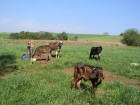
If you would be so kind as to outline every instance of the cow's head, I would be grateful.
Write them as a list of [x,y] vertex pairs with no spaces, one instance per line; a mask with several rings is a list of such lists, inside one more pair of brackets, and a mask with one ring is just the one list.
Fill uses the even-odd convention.
[[103,70],[101,67],[95,67],[94,69],[93,67],[92,74],[95,74],[95,78],[100,78],[102,81],[104,79]]
[[63,41],[59,41],[58,43],[61,50],[62,44],[63,46]]

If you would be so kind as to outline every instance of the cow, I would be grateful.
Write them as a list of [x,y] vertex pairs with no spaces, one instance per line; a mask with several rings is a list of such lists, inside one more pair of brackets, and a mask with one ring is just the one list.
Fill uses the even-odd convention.
[[32,56],[31,60],[32,62],[37,60],[37,59],[41,60],[42,58],[43,53],[44,54],[48,54],[47,58],[44,59],[49,60],[51,59],[50,54],[50,49],[49,45],[41,45],[43,46],[38,46],[35,50],[33,55]]
[[52,51],[56,51],[56,58],[60,58],[59,57],[60,50],[63,44],[63,42],[61,41],[57,42],[50,42],[49,45],[50,49],[50,53],[52,53]]
[[100,60],[100,55],[102,51],[102,46],[97,46],[99,47],[92,47],[90,51],[89,59],[94,59],[96,54],[97,56],[98,54],[97,60]]
[[74,70],[74,78],[71,82],[71,89],[75,87],[76,85],[79,91],[81,90],[80,84],[82,79],[86,80],[90,80],[92,84],[92,92],[95,92],[99,84],[101,84],[103,79],[104,79],[103,70],[101,67],[95,67],[87,64],[79,63],[75,65]]

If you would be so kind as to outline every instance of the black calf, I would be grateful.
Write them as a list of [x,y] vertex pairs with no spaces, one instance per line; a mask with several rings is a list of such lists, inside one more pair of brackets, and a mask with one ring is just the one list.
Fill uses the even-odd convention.
[[90,51],[89,59],[94,59],[95,58],[96,60],[95,55],[98,55],[98,58],[96,59],[100,60],[100,54],[102,51],[102,46],[97,46],[99,47],[92,47]]

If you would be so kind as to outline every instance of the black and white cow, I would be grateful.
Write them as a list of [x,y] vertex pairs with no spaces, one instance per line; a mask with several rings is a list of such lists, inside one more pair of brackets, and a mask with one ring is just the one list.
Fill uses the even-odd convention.
[[94,59],[96,54],[97,56],[98,54],[98,58],[96,59],[100,60],[100,55],[102,51],[102,46],[97,46],[99,47],[92,47],[90,51],[89,59]]

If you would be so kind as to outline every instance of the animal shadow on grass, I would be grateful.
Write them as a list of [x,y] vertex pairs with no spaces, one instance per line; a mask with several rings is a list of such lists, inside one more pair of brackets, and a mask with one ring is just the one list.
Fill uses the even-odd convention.
[[18,66],[16,64],[15,66],[16,60],[16,56],[14,55],[9,55],[11,54],[7,55],[0,55],[0,76],[4,76],[7,72],[8,73],[18,70]]
[[92,91],[91,86],[88,85],[83,83],[82,81],[80,85],[80,86],[83,92],[91,92],[92,94]]
[[82,81],[80,85],[81,86],[82,92],[80,93],[80,97],[82,95],[83,96],[88,95],[86,94],[90,93],[89,99],[84,102],[86,102],[90,105],[94,105],[93,99],[94,101],[95,92],[93,95],[92,91],[92,87],[88,85],[83,83]]
[[93,57],[89,59],[94,60],[92,59],[96,60],[99,60],[98,57]]

